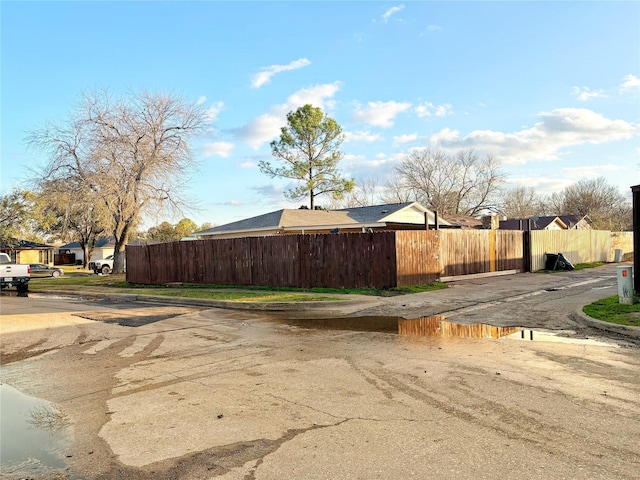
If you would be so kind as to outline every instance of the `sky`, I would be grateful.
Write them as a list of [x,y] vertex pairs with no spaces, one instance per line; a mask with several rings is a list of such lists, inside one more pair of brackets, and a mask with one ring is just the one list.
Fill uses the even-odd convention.
[[[258,162],[272,159],[270,145],[286,122],[286,114],[307,103],[322,108],[344,131],[342,174],[357,181],[373,177],[382,186],[400,162],[413,149],[432,148],[452,152],[471,148],[479,156],[492,155],[500,162],[509,187],[529,186],[541,194],[556,192],[577,181],[604,177],[625,195],[640,182],[640,1],[530,2],[323,1],[319,2],[115,1],[32,2],[3,0],[0,4],[1,31],[0,100],[1,144],[0,189],[3,194],[15,187],[29,187],[28,175],[47,159],[24,145],[27,133],[50,122],[65,122],[84,91],[105,88],[116,95],[143,90],[179,95],[208,109],[212,121],[206,133],[191,140],[198,167],[187,193],[197,208],[183,213],[197,223],[219,225],[284,208],[297,208],[309,201],[287,202],[282,193],[293,184],[261,174]],[[161,214],[146,219],[147,226],[180,219]]]

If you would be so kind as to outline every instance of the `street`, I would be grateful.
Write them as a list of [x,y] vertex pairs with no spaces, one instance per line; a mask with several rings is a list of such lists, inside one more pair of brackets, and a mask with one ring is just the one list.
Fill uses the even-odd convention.
[[[115,304],[32,295],[27,298],[1,296],[2,382],[25,394],[51,403],[68,422],[70,440],[63,453],[64,467],[2,465],[2,478],[137,479],[362,479],[385,478],[492,479],[636,479],[640,468],[640,350],[634,341],[582,325],[568,314],[581,305],[615,293],[615,265],[558,275],[525,274],[454,282],[448,290],[398,297],[363,299],[362,304],[298,312],[271,313],[136,303]],[[496,339],[406,337],[384,328],[369,328],[374,317],[439,315],[456,322],[525,327],[536,331],[535,342],[517,335]],[[351,319],[344,328],[314,320],[331,317]]]

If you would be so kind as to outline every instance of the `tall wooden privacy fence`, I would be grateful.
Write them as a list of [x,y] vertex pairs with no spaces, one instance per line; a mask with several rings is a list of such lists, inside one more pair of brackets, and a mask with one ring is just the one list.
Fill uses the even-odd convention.
[[382,288],[426,284],[446,275],[456,275],[522,268],[522,235],[512,231],[436,231],[430,230],[343,234],[293,235],[176,242],[127,247],[127,282],[143,284],[183,283],[223,285],[256,285],[309,288],[314,287],[341,288]]
[[395,237],[393,232],[377,233],[330,235],[295,235],[173,242],[152,245],[127,247],[127,282],[144,284],[163,284],[177,282],[197,284],[230,285],[258,285],[282,287],[374,288],[388,288],[396,285]]
[[505,230],[432,230],[428,231],[394,231],[367,233],[292,235],[189,241],[127,247],[127,282],[144,284],[188,283],[192,284],[273,286],[277,287],[384,288],[426,284],[447,277],[505,271],[535,271],[545,268],[545,253],[562,253],[573,263],[608,261],[613,259],[612,247],[623,249],[628,256],[631,236],[612,235],[609,231],[538,231],[528,232]]

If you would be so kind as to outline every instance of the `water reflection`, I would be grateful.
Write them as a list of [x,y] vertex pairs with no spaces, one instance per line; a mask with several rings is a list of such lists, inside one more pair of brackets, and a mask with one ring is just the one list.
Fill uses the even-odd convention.
[[70,421],[68,417],[64,412],[54,405],[43,402],[30,410],[30,418],[27,420],[29,424],[41,430],[47,431],[53,435],[70,426]]
[[398,323],[399,317],[369,316],[362,317],[321,318],[296,318],[278,319],[278,321],[290,325],[309,329],[332,330],[344,330],[357,331],[398,333]]
[[374,332],[393,333],[405,336],[442,338],[498,338],[522,330],[516,327],[497,327],[492,325],[480,323],[474,324],[463,324],[447,321],[443,315],[435,315],[413,319],[391,316],[374,316],[327,318],[274,318],[279,322],[307,329],[336,330],[344,330]]
[[398,324],[398,333],[402,335],[449,338],[492,338],[496,339],[523,329],[514,327],[499,327],[483,323],[469,324],[463,324],[446,321],[444,316],[440,315],[436,315],[412,319],[401,319]]
[[64,452],[71,442],[71,431],[69,419],[65,413],[57,406],[47,401],[26,395],[9,385],[0,383],[0,454],[1,470],[3,474],[22,474],[39,475],[52,470],[60,470],[65,468]]

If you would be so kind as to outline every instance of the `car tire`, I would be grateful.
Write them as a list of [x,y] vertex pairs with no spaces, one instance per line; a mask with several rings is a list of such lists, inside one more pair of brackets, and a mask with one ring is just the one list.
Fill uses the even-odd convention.
[[109,266],[106,265],[101,268],[101,272],[103,275],[107,275],[111,272],[111,268],[110,270]]
[[28,292],[28,284],[19,284],[15,286],[18,293],[24,293]]
[[57,270],[54,270],[52,273],[52,277],[56,278],[60,276],[61,274],[61,272]]

